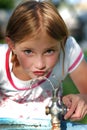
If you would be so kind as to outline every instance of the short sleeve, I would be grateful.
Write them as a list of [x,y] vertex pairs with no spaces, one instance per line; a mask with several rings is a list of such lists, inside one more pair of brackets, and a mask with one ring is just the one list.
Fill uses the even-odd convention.
[[68,73],[70,73],[74,70],[76,69],[76,68],[81,62],[84,56],[84,55],[81,48],[74,38],[70,36],[67,40],[66,42],[65,49],[65,63],[64,63],[66,67],[67,65],[67,69]]

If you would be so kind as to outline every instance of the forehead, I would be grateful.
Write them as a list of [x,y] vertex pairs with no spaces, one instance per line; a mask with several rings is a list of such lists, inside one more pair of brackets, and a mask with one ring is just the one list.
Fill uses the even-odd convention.
[[59,41],[56,39],[55,39],[51,36],[43,29],[40,30],[36,31],[37,32],[33,34],[33,32],[31,35],[27,35],[24,39],[24,41],[30,40],[31,41],[49,41],[51,44],[51,42],[55,43],[56,42],[61,42]]
[[61,43],[57,40],[56,40],[48,35],[43,33],[39,34],[38,33],[35,37],[31,37],[27,36],[24,40],[24,41],[20,43],[20,46],[35,47],[33,46],[38,47],[40,48],[41,47],[46,47],[59,46],[60,44],[58,43]]

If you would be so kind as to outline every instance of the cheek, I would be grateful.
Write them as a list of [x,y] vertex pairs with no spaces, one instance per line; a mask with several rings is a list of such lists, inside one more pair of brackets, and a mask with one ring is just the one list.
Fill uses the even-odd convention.
[[51,68],[53,68],[56,64],[58,61],[58,55],[56,56],[52,56],[48,61],[48,66]]
[[27,69],[25,68],[30,68],[31,64],[30,60],[28,59],[30,58],[28,58],[23,55],[18,55],[17,57],[19,62],[23,69],[24,68]]

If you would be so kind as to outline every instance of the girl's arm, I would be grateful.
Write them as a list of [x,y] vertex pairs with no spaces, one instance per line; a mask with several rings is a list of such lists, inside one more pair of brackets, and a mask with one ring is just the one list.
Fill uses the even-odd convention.
[[83,59],[82,61],[76,69],[70,73],[70,76],[74,83],[78,89],[80,93],[81,94],[71,94],[63,97],[63,101],[65,105],[69,108],[69,110],[65,116],[65,119],[71,118],[69,119],[74,120],[81,120],[87,113],[87,64],[85,60]]
[[70,73],[70,76],[74,83],[78,89],[80,93],[85,94],[87,94],[87,62],[83,59],[82,61],[76,69]]

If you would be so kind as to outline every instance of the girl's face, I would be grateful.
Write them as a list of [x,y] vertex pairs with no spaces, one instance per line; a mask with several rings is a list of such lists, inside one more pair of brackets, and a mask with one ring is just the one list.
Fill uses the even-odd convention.
[[51,71],[57,62],[58,60],[60,49],[60,43],[56,40],[49,36],[45,33],[43,33],[34,38],[31,38],[27,37],[23,42],[15,44],[15,46],[13,50],[17,56],[17,58],[19,62],[19,63],[22,68],[27,74],[30,78],[34,78],[38,77],[45,76]]

